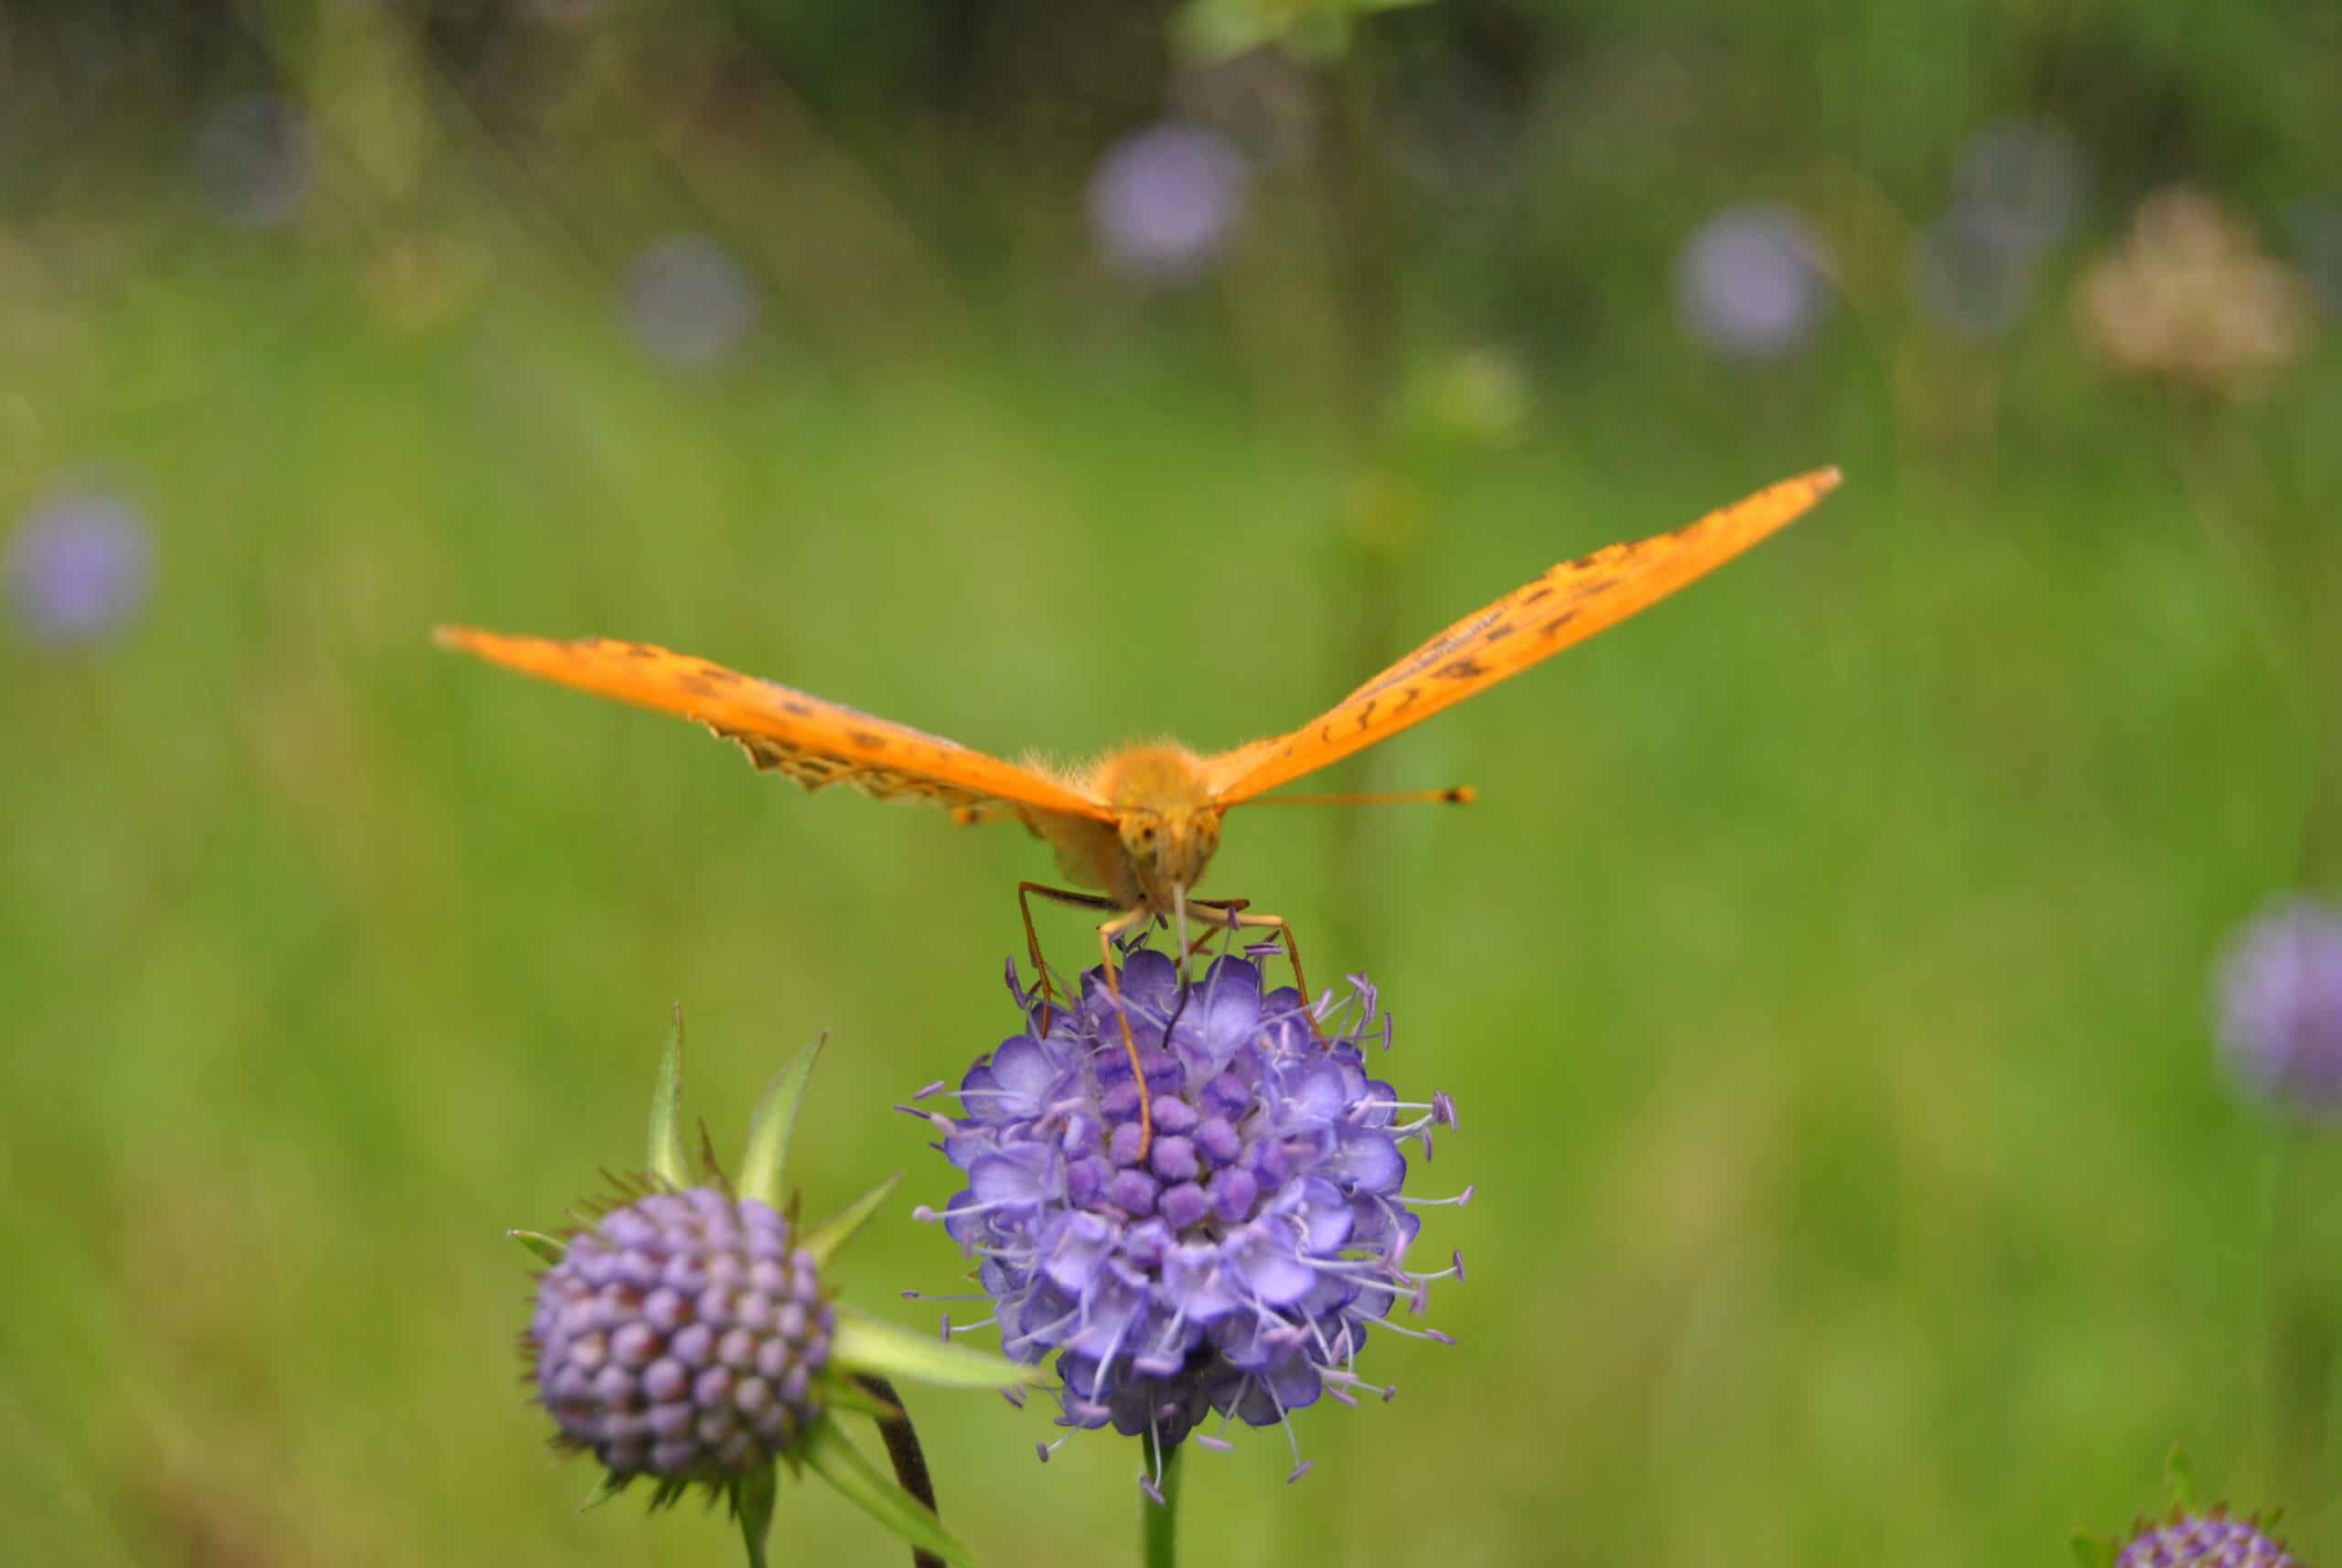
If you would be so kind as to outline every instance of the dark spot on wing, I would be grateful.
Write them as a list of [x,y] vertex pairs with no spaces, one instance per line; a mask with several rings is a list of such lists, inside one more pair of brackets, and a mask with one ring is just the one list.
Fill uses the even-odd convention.
[[1574,608],[1570,608],[1545,622],[1539,628],[1540,638],[1550,639],[1556,635],[1561,629],[1575,618],[1577,612]]
[[1551,583],[1542,581],[1522,595],[1520,601],[1524,607],[1537,604],[1551,596],[1554,590]]
[[782,710],[792,716],[810,719],[814,716],[814,709],[803,701],[792,698],[783,698],[780,703]]
[[885,750],[886,743],[884,737],[865,730],[848,730],[845,737],[849,743],[860,748],[873,752]]
[[1447,680],[1467,680],[1476,678],[1488,672],[1487,667],[1468,656],[1454,660],[1434,671],[1435,677]]

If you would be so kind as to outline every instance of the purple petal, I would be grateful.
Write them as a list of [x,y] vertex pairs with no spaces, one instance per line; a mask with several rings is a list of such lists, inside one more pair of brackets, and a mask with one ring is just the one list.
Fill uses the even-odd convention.
[[1288,1305],[1302,1298],[1315,1283],[1316,1270],[1293,1251],[1289,1242],[1257,1221],[1241,1229],[1222,1244],[1222,1260],[1254,1297],[1271,1307]]

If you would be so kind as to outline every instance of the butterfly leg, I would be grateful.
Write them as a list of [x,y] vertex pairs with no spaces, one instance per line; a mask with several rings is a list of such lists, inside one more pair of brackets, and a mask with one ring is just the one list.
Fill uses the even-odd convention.
[[1048,1010],[1053,1004],[1050,976],[1043,955],[1029,902],[1036,895],[1058,903],[1096,910],[1118,910],[1121,906],[1106,898],[1028,880],[1018,883],[1017,899],[1027,941],[1029,957],[1039,978],[1042,1004],[1042,1027],[1045,1033],[1048,1026]]
[[1307,984],[1296,940],[1291,924],[1281,916],[1249,913],[1250,900],[1241,899],[1193,900],[1195,906],[1212,909],[1224,916],[1230,927],[1274,930],[1284,946],[1313,1034],[1323,1043],[1325,1036],[1317,1018],[1312,993]]
[[1151,915],[1143,908],[1124,912],[1098,927],[1103,974],[1110,995],[1113,998],[1122,1040],[1130,1061],[1138,1092],[1141,1134],[1137,1158],[1144,1161],[1152,1142],[1151,1098],[1141,1056],[1131,1029],[1119,987],[1119,977],[1112,950],[1113,938],[1143,926]]

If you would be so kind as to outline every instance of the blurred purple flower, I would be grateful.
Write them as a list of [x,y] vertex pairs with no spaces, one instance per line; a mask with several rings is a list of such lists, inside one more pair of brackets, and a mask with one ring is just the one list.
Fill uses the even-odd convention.
[[1802,348],[1810,338],[1827,305],[1822,246],[1800,216],[1786,207],[1751,202],[1725,209],[1695,230],[1678,256],[1675,271],[1677,310],[1686,330],[1694,338],[1724,357],[1754,360],[1781,357]]
[[295,216],[310,188],[311,150],[308,120],[295,105],[273,94],[252,94],[229,99],[211,107],[199,121],[191,138],[190,156],[196,177],[209,200],[225,220],[241,228],[271,228]]
[[2052,122],[2005,119],[1988,125],[1971,139],[1959,156],[1953,177],[1954,205],[1964,225],[1991,234],[1997,242],[2020,252],[2056,243],[2068,233],[2081,212],[2090,182],[2088,160],[2070,134]]
[[10,597],[20,627],[34,640],[56,647],[100,638],[136,616],[149,596],[155,572],[155,551],[151,532],[136,509],[120,498],[100,493],[65,495],[38,506],[21,522],[6,544],[5,573]]
[[1061,1426],[1152,1434],[1159,1447],[1181,1444],[1211,1412],[1254,1425],[1284,1424],[1290,1412],[1327,1395],[1348,1404],[1359,1389],[1389,1396],[1355,1372],[1371,1327],[1444,1341],[1445,1336],[1391,1323],[1393,1306],[1422,1312],[1430,1283],[1463,1270],[1411,1271],[1402,1264],[1426,1200],[1402,1196],[1409,1141],[1429,1152],[1433,1127],[1455,1122],[1446,1096],[1411,1105],[1366,1070],[1362,1045],[1389,1036],[1371,987],[1354,976],[1347,1000],[1317,1008],[1322,1040],[1298,991],[1264,991],[1256,964],[1230,955],[1188,984],[1164,953],[1130,952],[1120,980],[1130,1027],[1144,1057],[1155,1134],[1143,1155],[1138,1090],[1100,969],[1086,972],[1079,1003],[1047,1009],[1009,980],[1026,1026],[971,1069],[958,1091],[963,1120],[934,1117],[943,1152],[968,1179],[937,1219],[979,1263],[1009,1358],[1036,1364],[1056,1352]]
[[624,307],[636,341],[652,357],[676,366],[699,366],[712,363],[733,349],[757,322],[761,304],[756,280],[725,246],[705,234],[684,233],[658,242],[640,253],[631,266],[624,288]]
[[1922,230],[1914,241],[1908,260],[1910,285],[1923,312],[1939,324],[1964,336],[1994,336],[2016,325],[2032,297],[2033,249],[2005,225],[1988,220],[1978,208],[1956,207]]
[[2300,270],[2322,307],[2329,313],[2342,313],[2342,205],[2305,201],[2295,205],[2287,222]]
[[1248,166],[1235,145],[1218,132],[1171,120],[1124,137],[1105,152],[1088,185],[1088,209],[1095,241],[1107,265],[1128,278],[1153,285],[1174,285],[1192,280],[1206,271],[1224,250],[1241,216],[1249,185]]
[[2232,1068],[2255,1093],[2309,1115],[2331,1115],[2342,1111],[2342,908],[2301,897],[2266,911],[2244,927],[2219,967],[2218,1001],[2220,1041]]

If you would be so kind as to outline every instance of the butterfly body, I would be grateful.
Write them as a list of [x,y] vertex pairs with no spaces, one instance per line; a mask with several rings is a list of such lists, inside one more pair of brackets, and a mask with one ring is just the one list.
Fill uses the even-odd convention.
[[[1838,484],[1837,470],[1826,468],[1779,483],[1673,532],[1606,547],[1562,564],[1441,632],[1302,728],[1207,756],[1167,742],[1120,748],[1074,773],[1011,763],[920,730],[653,645],[593,638],[566,641],[442,627],[441,645],[596,694],[688,717],[740,745],[758,769],[779,772],[812,790],[841,783],[878,798],[925,799],[968,821],[1015,818],[1053,846],[1062,873],[1132,918],[1174,914],[1200,880],[1219,843],[1223,815],[1299,777],[1370,746],[1654,604],[1794,520]],[[1467,799],[1464,790],[1416,798]]]

